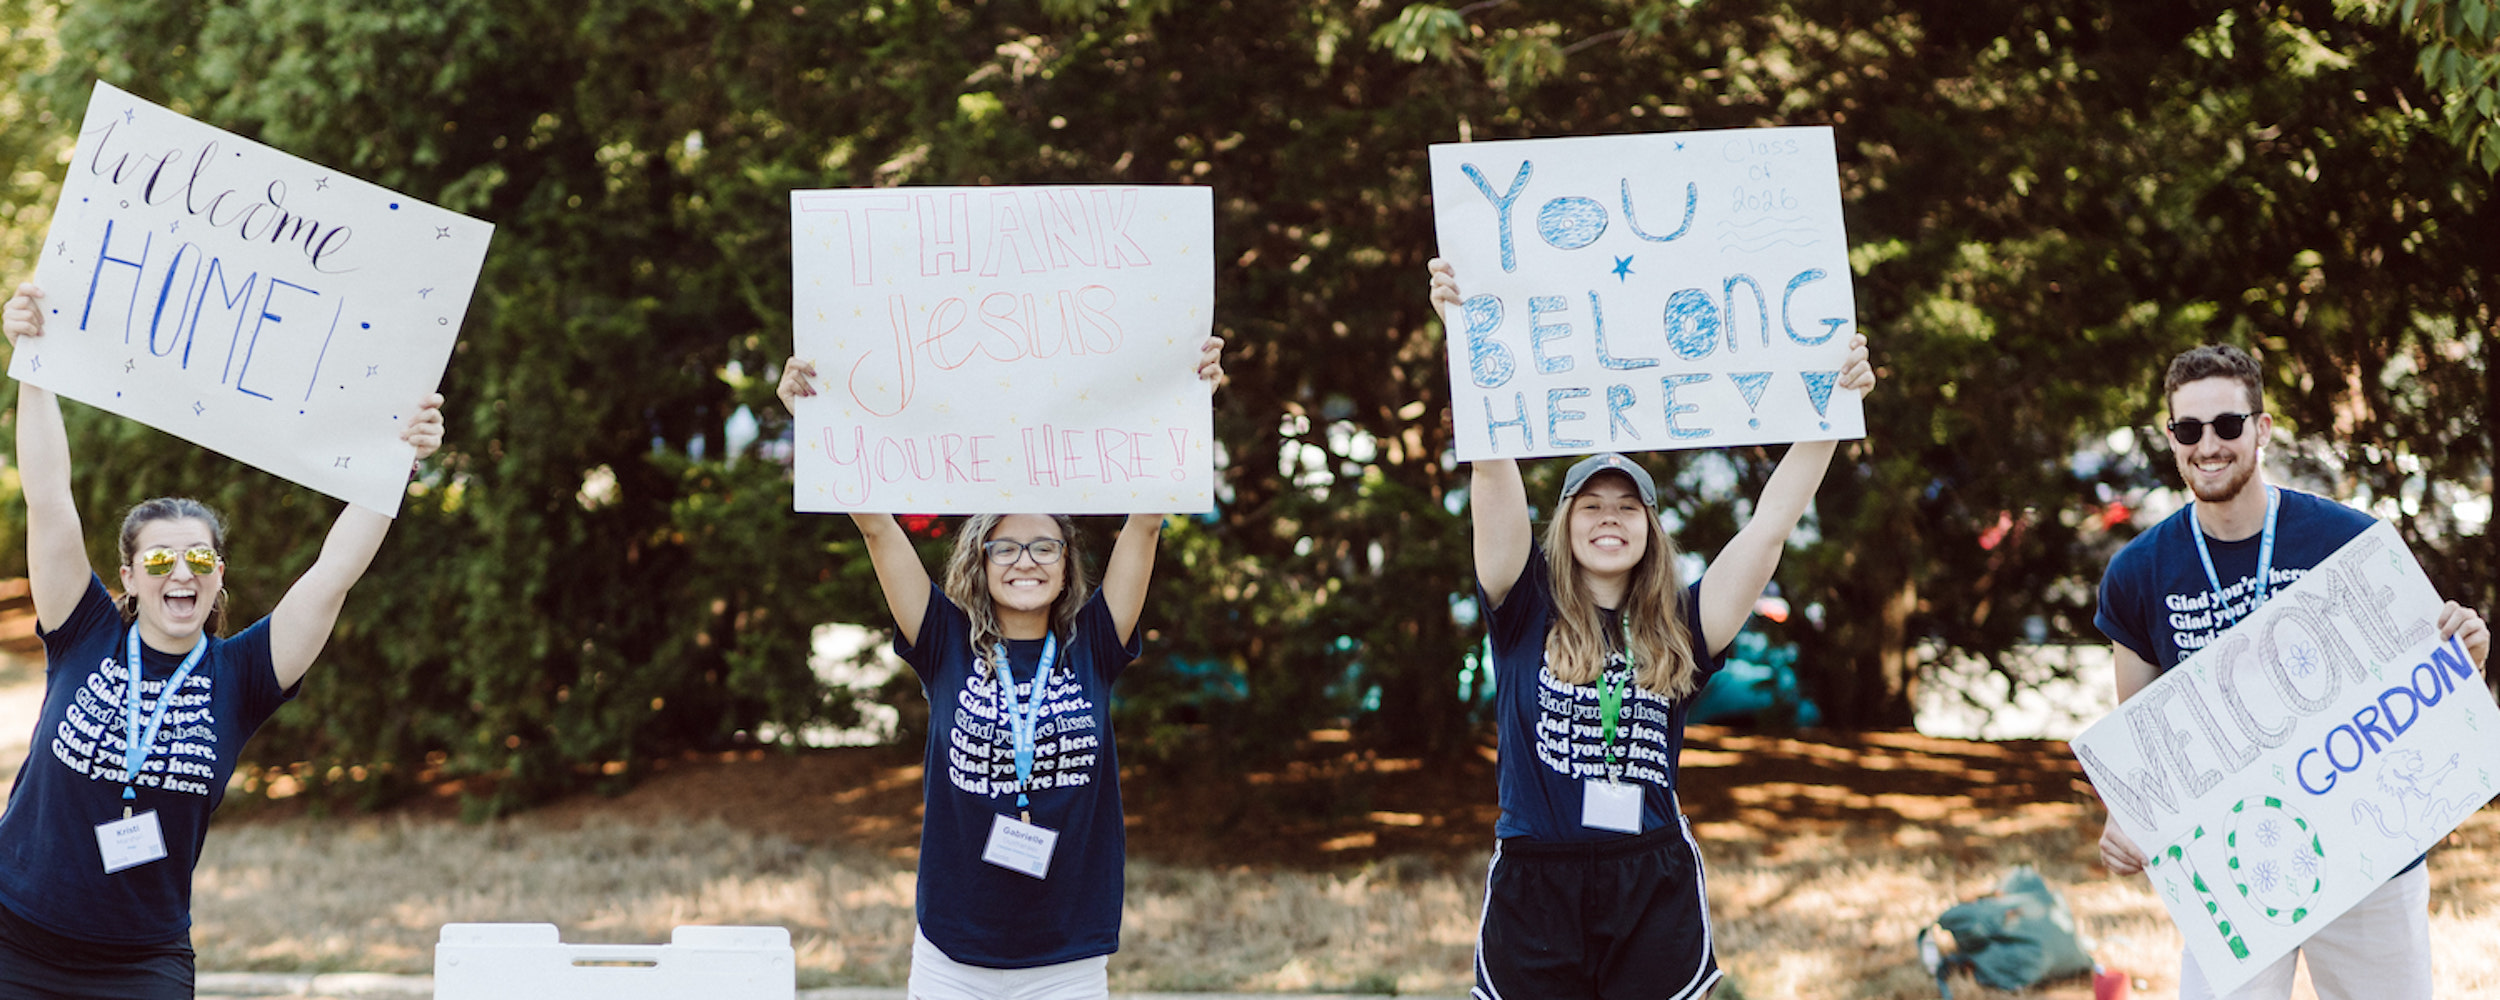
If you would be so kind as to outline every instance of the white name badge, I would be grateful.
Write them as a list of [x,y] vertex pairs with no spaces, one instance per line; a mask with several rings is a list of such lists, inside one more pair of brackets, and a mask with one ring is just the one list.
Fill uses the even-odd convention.
[[1635,834],[1642,833],[1642,797],[1639,785],[1590,778],[1584,784],[1583,825],[1590,828]]
[[111,874],[168,857],[157,814],[151,810],[127,818],[97,825],[96,831],[105,874]]
[[1000,813],[994,817],[993,827],[982,857],[982,861],[1039,879],[1046,879],[1051,859],[1059,833]]

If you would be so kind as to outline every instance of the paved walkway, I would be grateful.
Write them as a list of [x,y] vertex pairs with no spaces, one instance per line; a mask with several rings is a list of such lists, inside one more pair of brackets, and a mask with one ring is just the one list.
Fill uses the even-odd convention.
[[[303,1000],[402,1000],[433,997],[433,977],[363,973],[299,974],[255,973],[201,973],[198,978],[198,1000],[244,1000],[248,998],[288,997]],[[1112,995],[1120,1000],[1387,1000],[1391,998],[1356,994],[1301,994],[1129,993]],[[799,989],[797,1000],[905,1000],[902,988],[842,988]],[[1399,1000],[1456,1000],[1452,998],[1404,997]]]

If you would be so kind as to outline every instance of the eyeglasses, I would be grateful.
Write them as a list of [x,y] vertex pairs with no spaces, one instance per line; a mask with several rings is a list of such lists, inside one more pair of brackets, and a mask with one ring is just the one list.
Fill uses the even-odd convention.
[[1010,540],[993,540],[983,543],[982,549],[989,563],[1004,566],[1013,565],[1028,551],[1036,565],[1048,565],[1058,562],[1068,546],[1064,540],[1053,538],[1042,538],[1026,542]]
[[2209,424],[2221,440],[2230,441],[2240,438],[2248,420],[2263,413],[2259,411],[2251,413],[2224,413],[2207,420],[2192,418],[2174,419],[2166,425],[2170,434],[2180,445],[2195,445],[2202,440],[2204,430]]
[[162,547],[150,548],[140,553],[140,563],[145,572],[153,576],[166,576],[172,572],[177,559],[187,563],[195,575],[206,575],[215,571],[222,565],[222,557],[209,545],[199,544],[180,551]]

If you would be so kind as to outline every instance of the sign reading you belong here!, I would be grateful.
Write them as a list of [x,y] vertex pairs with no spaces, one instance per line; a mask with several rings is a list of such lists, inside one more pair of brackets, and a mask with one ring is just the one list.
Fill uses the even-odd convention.
[[1205,187],[1002,186],[793,191],[794,319],[797,357],[816,366],[816,395],[797,402],[795,509],[814,512],[969,513],[1189,513],[1213,509],[1213,446],[1210,390],[1194,374],[1213,316],[1212,192]]
[[33,279],[43,289],[44,337],[20,344],[11,361],[11,376],[170,433],[334,497],[394,516],[407,485],[413,449],[398,437],[417,403],[439,385],[493,230],[490,226],[197,122],[99,81],[93,93]]
[[1462,460],[1721,446],[1863,437],[1859,396],[1834,388],[1856,323],[1831,130],[1820,126],[1444,144],[1430,149],[1438,243],[1469,297],[1446,321],[1459,455]]
[[[2500,790],[2500,716],[2460,641],[2439,639],[2435,621],[2442,602],[2392,526],[2379,522],[2076,738],[2072,745],[2113,818],[2152,860],[2147,873],[2211,984],[2225,993],[2288,952],[2405,867]],[[2169,610],[2187,621],[2210,614],[2209,598],[2181,598]]]

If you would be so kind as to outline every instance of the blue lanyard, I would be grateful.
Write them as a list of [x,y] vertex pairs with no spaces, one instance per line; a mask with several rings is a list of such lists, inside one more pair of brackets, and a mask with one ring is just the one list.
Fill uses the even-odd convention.
[[161,690],[156,708],[142,732],[140,703],[143,674],[138,628],[135,623],[129,630],[126,645],[125,667],[128,671],[127,724],[128,743],[126,748],[122,798],[126,801],[135,799],[134,783],[149,750],[155,741],[172,701],[186,679],[201,662],[210,640],[203,634]]
[[[2267,594],[2280,500],[2279,489],[2268,487],[2267,505],[2256,572],[2255,601],[2251,610],[2265,602]],[[2227,600],[2208,547],[2204,532],[2193,516],[2192,502],[2190,528],[2204,571],[2215,594],[2216,623],[2219,624],[2220,612]]]
[[1017,780],[1017,803],[1020,809],[1030,806],[1027,790],[1035,759],[1037,721],[1057,652],[1055,633],[1046,633],[1044,646],[1029,696],[1021,705],[1015,697],[1007,647],[1003,641],[994,646],[994,663],[998,678],[1002,714],[1006,716],[1012,734],[1014,764]]

